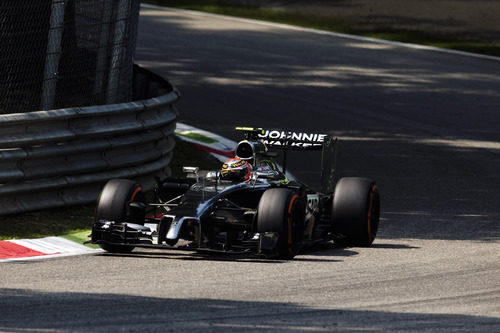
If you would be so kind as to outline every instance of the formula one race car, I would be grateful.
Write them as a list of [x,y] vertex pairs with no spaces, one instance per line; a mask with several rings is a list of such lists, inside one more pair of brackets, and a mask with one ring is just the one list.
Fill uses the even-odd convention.
[[[321,242],[333,241],[344,246],[370,246],[376,235],[379,223],[380,198],[375,182],[366,178],[348,177],[339,179],[333,191],[333,179],[336,144],[337,140],[328,135],[248,128],[236,128],[244,133],[245,139],[237,144],[234,157],[224,163],[219,171],[201,171],[196,167],[184,167],[185,178],[169,178],[157,181],[154,202],[146,203],[141,186],[133,181],[120,179],[110,180],[104,187],[97,201],[96,213],[90,242],[109,252],[125,253],[139,247],[232,253],[251,253],[268,257],[291,259],[303,248]],[[304,184],[288,178],[285,171],[286,152],[293,149],[316,149],[322,151],[321,191],[314,191]],[[277,156],[270,148],[283,149],[283,168],[278,167],[273,158]]]

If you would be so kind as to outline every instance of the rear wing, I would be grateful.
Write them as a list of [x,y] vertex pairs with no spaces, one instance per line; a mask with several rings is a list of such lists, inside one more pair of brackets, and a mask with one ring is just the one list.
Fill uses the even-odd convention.
[[336,165],[337,139],[327,134],[323,134],[299,132],[271,129],[267,129],[247,127],[236,127],[236,130],[243,131],[246,140],[263,142],[268,147],[280,148],[283,149],[283,160],[282,165],[284,174],[286,171],[287,150],[293,149],[296,150],[321,150],[321,190],[324,194],[333,191],[333,182]]
[[245,132],[245,138],[248,140],[257,140],[262,142],[269,147],[289,149],[321,150],[323,148],[323,144],[331,139],[331,136],[327,134],[323,134],[300,132],[289,131],[274,129],[269,129],[245,127],[236,127],[236,130]]

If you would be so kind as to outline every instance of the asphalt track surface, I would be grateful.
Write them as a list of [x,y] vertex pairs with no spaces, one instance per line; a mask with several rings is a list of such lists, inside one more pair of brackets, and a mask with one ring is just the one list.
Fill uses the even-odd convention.
[[[0,331],[16,332],[85,331],[186,331],[387,332],[393,331],[444,332],[500,332],[500,70],[500,61],[437,52],[187,12],[148,10],[142,8],[136,62],[169,78],[184,94],[179,105],[181,121],[238,140],[232,129],[236,124],[327,132],[341,137],[337,176],[363,175],[377,179],[382,195],[382,220],[378,237],[372,248],[337,248],[329,245],[297,256],[293,261],[270,261],[144,250],[136,250],[130,255],[100,254],[39,261],[0,264]],[[293,155],[289,170],[305,181],[317,183],[319,165],[312,154]]]

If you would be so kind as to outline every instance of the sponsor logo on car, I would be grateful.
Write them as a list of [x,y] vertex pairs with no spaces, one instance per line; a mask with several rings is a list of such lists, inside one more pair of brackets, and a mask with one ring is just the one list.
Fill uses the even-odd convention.
[[263,130],[263,134],[259,134],[259,138],[266,144],[272,146],[284,146],[304,148],[315,147],[320,147],[328,136],[327,134],[306,133],[302,132],[295,132],[275,130]]

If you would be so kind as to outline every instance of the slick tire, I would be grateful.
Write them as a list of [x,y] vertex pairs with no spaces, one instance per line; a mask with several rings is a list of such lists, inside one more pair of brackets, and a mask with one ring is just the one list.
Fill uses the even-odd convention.
[[[139,213],[131,212],[130,203],[135,202],[144,202],[144,195],[141,186],[133,181],[122,179],[115,179],[107,182],[103,188],[98,198],[96,208],[95,221],[106,220],[113,221],[117,223],[126,222],[140,224],[144,224],[144,217]],[[103,244],[98,245],[107,252],[120,253],[130,253],[134,248],[133,246],[125,245]]]
[[342,235],[336,241],[342,245],[347,246],[354,246],[367,247],[372,244],[376,236],[379,224],[380,206],[380,198],[377,186],[372,180],[366,178],[350,177],[346,177],[339,180],[336,186],[333,199],[332,212],[332,221],[334,234]]
[[290,189],[280,188],[273,188],[265,191],[262,196],[259,202],[257,214],[257,230],[259,233],[268,232],[274,232],[278,234],[278,257],[282,259],[292,259],[297,253],[300,247],[303,236],[305,209],[304,200],[296,193]]

